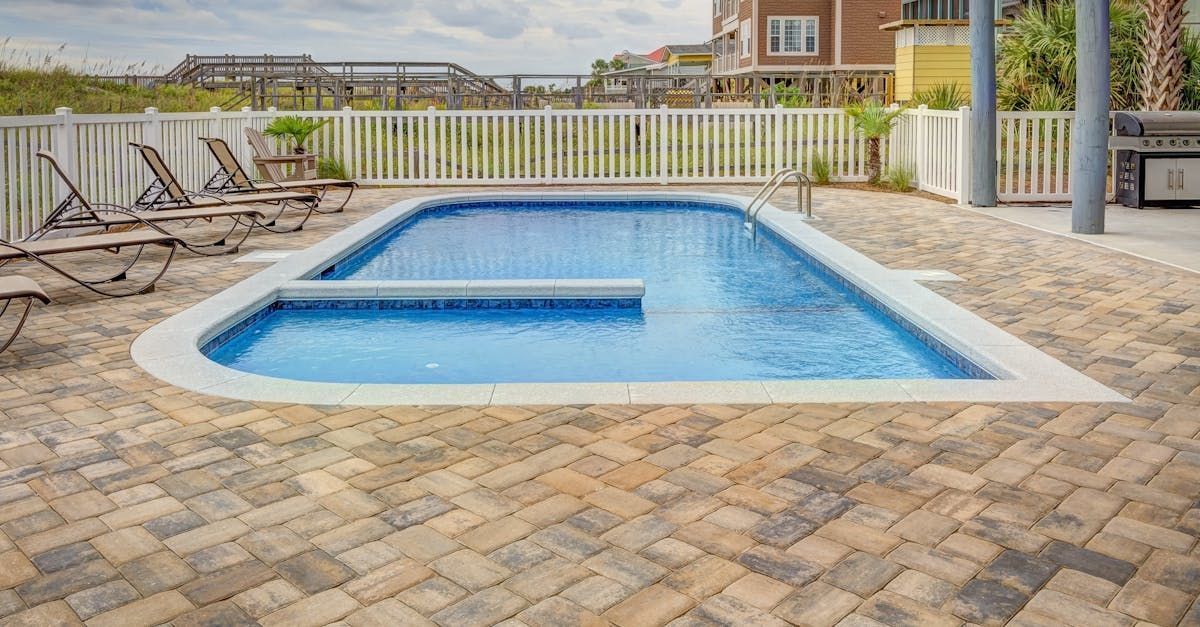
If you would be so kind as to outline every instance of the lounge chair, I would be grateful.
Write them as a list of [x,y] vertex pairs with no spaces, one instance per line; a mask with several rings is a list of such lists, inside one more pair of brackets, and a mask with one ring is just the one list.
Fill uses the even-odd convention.
[[0,300],[4,301],[0,309],[0,317],[6,312],[12,303],[19,300],[26,300],[25,305],[13,330],[0,348],[0,352],[7,350],[15,340],[24,326],[35,300],[45,304],[49,303],[50,299],[35,281],[22,276],[6,276],[0,278]]
[[[219,193],[239,193],[269,191],[288,191],[300,189],[316,190],[321,196],[321,205],[317,206],[317,213],[338,213],[345,209],[359,183],[338,179],[299,179],[286,177],[278,164],[295,162],[297,158],[312,155],[271,155],[266,141],[258,131],[248,128],[246,132],[247,137],[255,137],[249,141],[256,155],[254,162],[265,179],[255,179],[248,174],[224,140],[218,137],[201,137],[200,141],[204,142],[217,161],[217,170],[204,186],[204,191]],[[346,196],[336,208],[327,210],[321,208],[331,187],[347,189]]]
[[[180,237],[180,242],[185,248],[203,255],[231,254],[236,252],[252,231],[255,224],[265,219],[265,214],[257,208],[225,202],[213,207],[169,209],[135,212],[130,208],[112,204],[90,202],[66,173],[51,151],[41,150],[35,154],[50,165],[52,170],[68,190],[68,195],[49,215],[27,240],[38,239],[53,231],[85,229],[89,231],[120,231],[139,226],[141,221],[154,224],[180,222],[189,225],[197,221],[211,222],[219,218],[230,218],[232,222],[230,228],[213,241],[197,241]],[[246,227],[238,240],[235,233],[240,227]],[[115,209],[121,213],[102,212],[97,209]]]
[[[122,214],[133,222],[148,227],[122,232],[107,232],[69,237],[27,240],[12,242],[0,240],[0,265],[23,259],[33,261],[97,294],[112,297],[121,297],[152,292],[155,284],[163,275],[173,259],[178,245],[182,243],[180,239],[138,218],[132,213],[110,209],[95,209],[98,214]],[[97,252],[120,253],[121,248],[134,248],[138,251],[119,271],[99,278],[85,278],[46,258],[56,255],[81,252]],[[127,280],[127,273],[141,258],[147,246],[164,246],[170,251],[153,278],[131,288],[117,290],[107,289],[106,285]]]
[[[279,233],[300,231],[320,202],[320,197],[312,193],[290,192],[274,192],[231,194],[219,194],[189,191],[183,187],[155,148],[151,146],[130,142],[131,146],[141,155],[155,178],[133,204],[135,209],[160,211],[166,209],[215,207],[231,204],[266,204],[279,207],[279,211],[267,221],[258,223],[262,228]],[[278,227],[278,220],[292,207],[305,215],[296,225],[289,227]]]

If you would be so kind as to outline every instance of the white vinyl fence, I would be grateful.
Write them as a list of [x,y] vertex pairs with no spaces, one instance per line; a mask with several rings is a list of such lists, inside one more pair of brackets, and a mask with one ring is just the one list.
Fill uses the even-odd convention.
[[[865,181],[868,146],[842,109],[727,109],[547,110],[525,111],[329,111],[288,113],[326,121],[310,141],[310,150],[341,162],[351,177],[366,185],[477,185],[743,183],[765,181],[776,169],[791,167],[812,174],[814,162],[826,164],[834,181]],[[128,142],[146,143],[158,147],[185,187],[198,190],[214,171],[216,163],[198,137],[223,137],[248,167],[251,154],[242,132],[243,127],[262,129],[281,111],[250,112],[160,113],[150,108],[144,114],[78,115],[65,108],[46,116],[0,117],[0,239],[20,238],[35,228],[64,192],[34,155],[41,148],[53,150],[92,201],[128,204],[147,186],[147,170]],[[1001,113],[999,159],[1001,200],[1062,200],[1069,194],[1068,145],[1072,113]],[[963,203],[969,186],[969,110],[937,111],[920,108],[905,111],[882,151],[884,165],[909,167],[919,188]]]

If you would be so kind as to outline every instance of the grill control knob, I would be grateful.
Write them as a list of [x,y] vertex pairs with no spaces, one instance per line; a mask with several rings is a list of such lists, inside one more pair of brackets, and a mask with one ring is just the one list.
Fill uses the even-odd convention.
[[1149,147],[1150,145],[1150,140],[1146,139],[1143,139],[1142,142],[1141,142],[1144,147]]
[[1164,146],[1163,145],[1163,140],[1160,139],[1155,141],[1155,145],[1158,147]]
[[1177,140],[1173,139],[1169,139],[1168,142],[1170,146],[1176,146],[1177,142]]

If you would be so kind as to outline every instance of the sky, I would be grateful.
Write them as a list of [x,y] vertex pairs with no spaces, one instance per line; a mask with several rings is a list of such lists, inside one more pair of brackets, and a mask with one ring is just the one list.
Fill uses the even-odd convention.
[[147,61],[145,68],[170,69],[187,54],[311,54],[319,61],[452,61],[478,73],[588,73],[591,60],[625,50],[647,52],[667,43],[703,43],[710,37],[711,0],[42,0],[0,0],[0,43],[7,37],[0,58],[55,56],[65,62],[124,73],[127,68]]

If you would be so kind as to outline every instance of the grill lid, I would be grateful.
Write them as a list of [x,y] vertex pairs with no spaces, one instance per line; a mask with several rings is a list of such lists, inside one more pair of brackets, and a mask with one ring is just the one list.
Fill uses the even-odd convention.
[[1189,111],[1185,112],[1116,112],[1114,122],[1116,134],[1120,136],[1133,136],[1200,135],[1200,111]]

